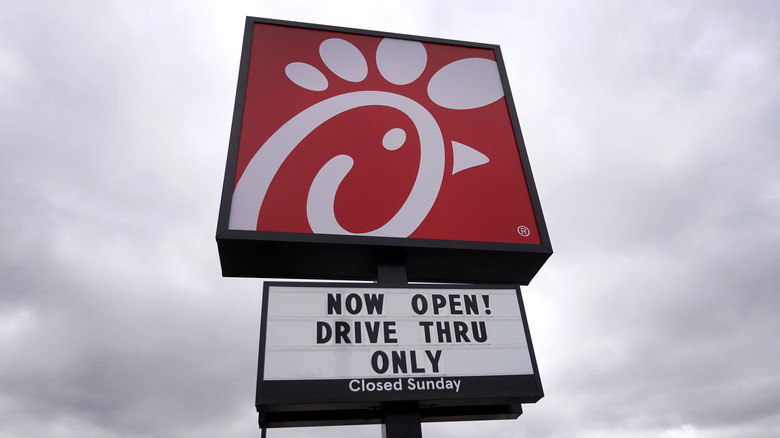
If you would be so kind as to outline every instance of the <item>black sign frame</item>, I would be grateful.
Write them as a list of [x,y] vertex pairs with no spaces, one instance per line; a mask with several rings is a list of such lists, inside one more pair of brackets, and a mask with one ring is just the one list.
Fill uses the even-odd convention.
[[[515,419],[522,414],[521,403],[534,403],[544,396],[521,293],[519,286],[495,285],[395,285],[391,286],[374,283],[330,283],[264,282],[263,299],[257,379],[256,402],[260,426],[265,428],[284,427],[374,424],[381,423],[383,410],[391,403],[419,402],[421,420],[425,422],[505,419]],[[529,351],[533,374],[497,376],[448,376],[448,378],[462,380],[463,392],[455,395],[445,390],[373,392],[349,392],[347,384],[351,379],[313,380],[293,380],[273,381],[264,379],[264,372],[268,315],[269,289],[276,286],[287,287],[361,289],[418,289],[475,290],[494,289],[515,290],[524,328],[524,335]],[[399,377],[368,379],[375,383],[394,382]]]
[[[216,235],[223,277],[245,277],[338,280],[370,280],[376,277],[377,260],[388,252],[401,253],[405,259],[409,281],[433,282],[496,283],[527,285],[552,253],[552,248],[516,112],[499,46],[494,45],[286,21],[247,17],[239,72],[237,90]],[[242,123],[254,23],[262,23],[358,34],[491,49],[495,55],[523,170],[541,244],[530,244],[335,235],[235,230],[228,227],[232,196],[236,175],[237,156]]]

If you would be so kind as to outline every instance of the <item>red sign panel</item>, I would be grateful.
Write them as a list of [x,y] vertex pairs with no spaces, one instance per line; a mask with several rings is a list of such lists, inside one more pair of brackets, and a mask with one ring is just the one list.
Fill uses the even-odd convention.
[[497,47],[256,19],[249,19],[244,54],[219,232],[241,231],[291,235],[348,236],[346,242],[353,238],[372,237],[433,242],[477,242],[550,247],[531,177]]

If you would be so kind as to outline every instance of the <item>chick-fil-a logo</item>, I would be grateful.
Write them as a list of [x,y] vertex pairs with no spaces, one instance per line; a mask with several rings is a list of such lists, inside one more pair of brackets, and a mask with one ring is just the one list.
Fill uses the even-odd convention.
[[[532,213],[518,214],[511,205],[519,200],[516,194],[485,209],[486,204],[474,200],[473,189],[442,196],[450,180],[463,171],[481,166],[494,168],[483,175],[520,165],[518,161],[491,166],[503,157],[495,156],[497,135],[494,131],[482,136],[470,132],[467,120],[479,126],[506,108],[498,67],[489,49],[460,48],[400,39],[337,33],[307,29],[296,34],[284,26],[256,24],[239,153],[239,165],[232,199],[229,228],[239,230],[265,229],[329,234],[486,240],[529,242],[530,233],[518,233],[518,227],[535,230]],[[349,226],[349,210],[367,211],[381,210],[365,223]],[[505,230],[495,230],[503,222],[490,215],[511,216]],[[437,209],[439,218],[426,233],[424,225]],[[460,212],[437,206],[449,197]],[[480,192],[480,175],[472,175],[471,185]],[[487,220],[476,226],[463,224],[485,215]],[[356,172],[363,159],[368,162],[366,171]],[[477,198],[489,198],[496,193],[476,193]],[[472,235],[463,236],[462,230],[472,229]],[[464,131],[465,140],[456,137],[459,131]],[[373,165],[364,157],[373,153]],[[306,165],[308,155],[318,157]],[[453,121],[446,112],[458,113]],[[352,183],[346,184],[349,175],[354,174]],[[509,146],[516,156],[516,143]],[[520,202],[528,192],[520,191]],[[377,187],[375,196],[368,187]],[[340,204],[339,194],[347,193]]]

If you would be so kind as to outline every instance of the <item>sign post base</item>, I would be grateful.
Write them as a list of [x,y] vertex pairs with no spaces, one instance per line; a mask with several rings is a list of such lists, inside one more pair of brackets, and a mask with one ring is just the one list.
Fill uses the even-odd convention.
[[418,402],[401,402],[389,404],[383,407],[382,424],[382,438],[422,438],[421,420],[419,406]]

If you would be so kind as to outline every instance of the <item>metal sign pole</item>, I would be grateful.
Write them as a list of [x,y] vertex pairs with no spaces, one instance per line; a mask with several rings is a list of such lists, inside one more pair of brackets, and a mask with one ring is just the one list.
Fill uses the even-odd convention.
[[400,402],[389,404],[383,406],[382,425],[382,438],[422,438],[421,420],[418,402]]
[[[388,403],[382,406],[382,438],[422,438],[421,420],[419,402],[414,401]],[[408,284],[405,253],[399,252],[387,252],[378,257],[376,261],[376,282],[383,285],[404,285]]]

